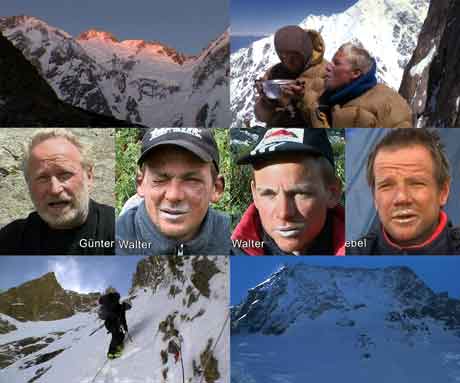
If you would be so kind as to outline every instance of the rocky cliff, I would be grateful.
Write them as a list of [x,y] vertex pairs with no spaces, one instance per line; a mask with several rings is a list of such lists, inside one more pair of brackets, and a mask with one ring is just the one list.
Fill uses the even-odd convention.
[[460,89],[458,73],[458,68],[460,64],[460,42],[458,38],[460,31],[459,15],[460,11],[460,5],[458,1],[452,0],[440,0],[431,2],[428,15],[422,28],[415,51],[405,71],[401,85],[400,92],[410,103],[416,112],[419,127],[458,127],[460,123]]
[[86,295],[73,292],[65,291],[58,282],[54,273],[50,272],[37,279],[32,280],[21,285],[10,289],[5,292],[0,294],[0,312],[9,316],[19,321],[48,321],[61,319],[69,317],[80,311],[88,311],[97,305],[97,301],[100,295],[96,293]]

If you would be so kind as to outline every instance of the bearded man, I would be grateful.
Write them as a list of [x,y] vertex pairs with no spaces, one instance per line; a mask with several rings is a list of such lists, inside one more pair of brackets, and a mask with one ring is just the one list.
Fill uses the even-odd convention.
[[29,190],[30,197],[36,209],[27,218],[15,220],[0,230],[0,253],[11,255],[73,255],[114,254],[114,225],[115,215],[114,208],[106,205],[100,204],[91,199],[89,194],[94,181],[93,165],[88,156],[86,149],[73,133],[65,129],[42,129],[35,132],[24,148],[23,165],[24,176]]

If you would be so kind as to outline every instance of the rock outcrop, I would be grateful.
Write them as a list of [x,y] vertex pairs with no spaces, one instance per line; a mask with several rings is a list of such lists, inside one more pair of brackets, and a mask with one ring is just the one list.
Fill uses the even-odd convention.
[[419,35],[417,45],[412,56],[405,69],[399,92],[409,103],[416,117],[422,115],[425,110],[427,95],[427,91],[430,65],[439,47],[440,40],[446,24],[448,7],[450,0],[440,0],[436,1],[431,1],[428,13]]
[[460,127],[460,85],[458,68],[460,64],[460,42],[458,38],[460,31],[460,2],[453,0],[440,0],[431,2],[427,18],[420,34],[416,50],[405,71],[401,85],[400,92],[412,105],[416,113],[419,127]]
[[50,272],[37,279],[29,281],[17,287],[12,288],[0,294],[0,312],[9,316],[19,321],[46,321],[62,319],[69,317],[80,311],[88,311],[96,305],[99,297],[99,293],[94,293],[86,295],[65,291],[58,282],[54,273]]

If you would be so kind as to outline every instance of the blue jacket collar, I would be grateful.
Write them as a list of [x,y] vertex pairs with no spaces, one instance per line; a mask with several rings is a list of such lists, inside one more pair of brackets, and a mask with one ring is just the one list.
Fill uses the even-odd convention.
[[322,103],[326,104],[330,106],[337,105],[343,105],[355,98],[360,96],[368,90],[372,88],[377,84],[376,73],[376,63],[373,59],[373,64],[370,70],[366,73],[354,81],[336,90],[331,91],[327,91],[323,94],[322,99]]

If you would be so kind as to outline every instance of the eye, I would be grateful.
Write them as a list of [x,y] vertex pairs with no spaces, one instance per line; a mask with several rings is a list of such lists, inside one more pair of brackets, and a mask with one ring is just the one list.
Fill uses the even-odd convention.
[[42,175],[38,177],[35,180],[40,183],[44,183],[48,182],[49,178],[48,176]]
[[266,198],[271,199],[275,197],[276,197],[276,192],[272,190],[264,190],[260,192],[260,196]]
[[202,180],[200,178],[196,177],[190,177],[185,179],[187,180],[185,181],[189,182],[193,182],[198,183],[202,182]]
[[381,191],[390,190],[393,185],[393,183],[388,181],[379,183],[376,185],[376,189]]
[[67,172],[63,172],[58,175],[59,180],[64,181],[70,179],[72,176],[73,178],[74,173],[66,171]]
[[312,191],[300,191],[296,193],[296,195],[302,198],[312,198],[310,197],[314,196],[314,192]]
[[166,181],[167,183],[167,179],[165,178],[154,178],[153,180],[152,178],[152,183],[156,185],[165,183]]

